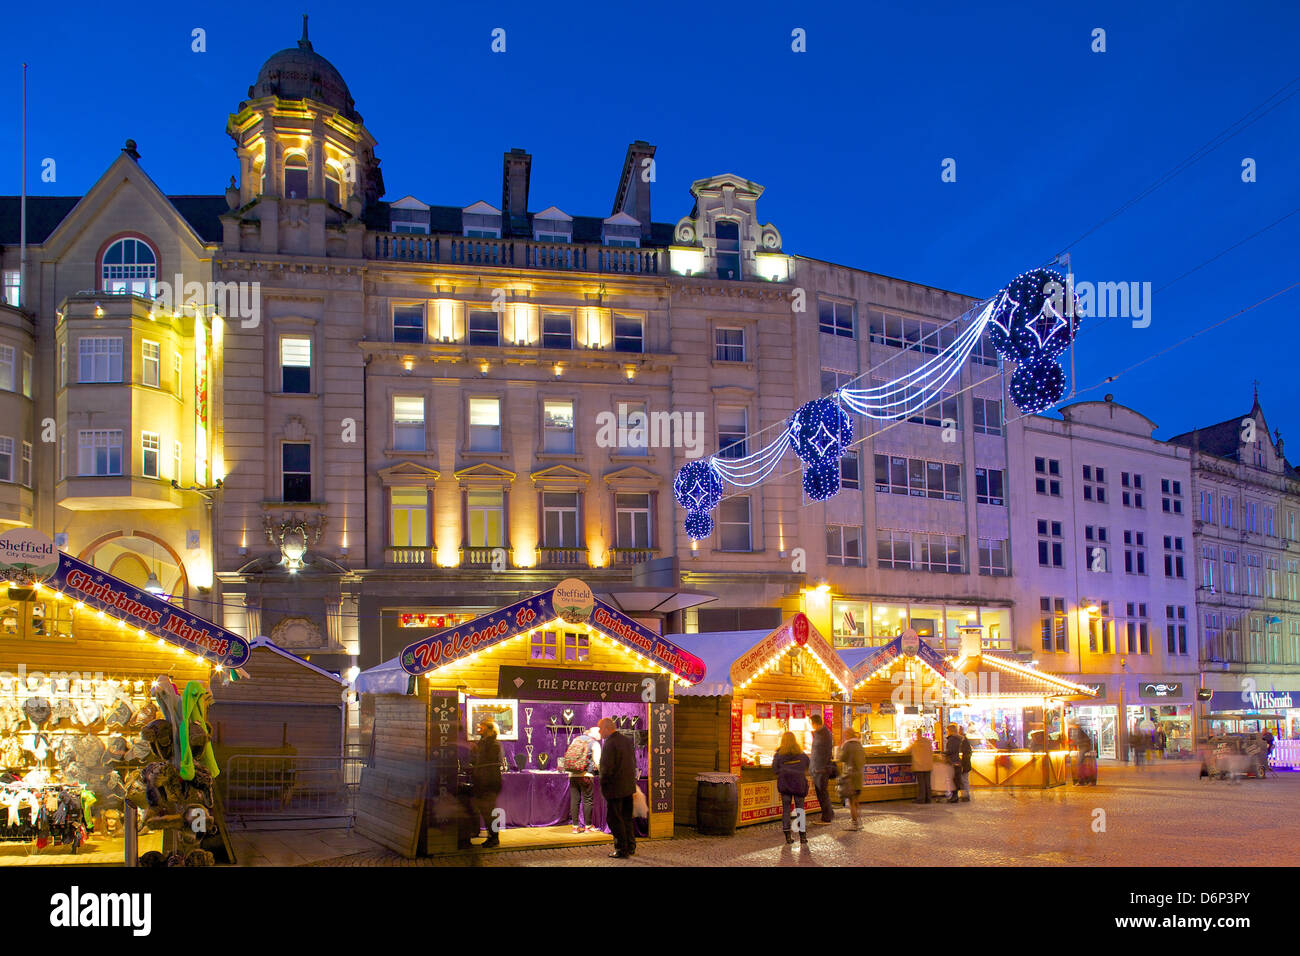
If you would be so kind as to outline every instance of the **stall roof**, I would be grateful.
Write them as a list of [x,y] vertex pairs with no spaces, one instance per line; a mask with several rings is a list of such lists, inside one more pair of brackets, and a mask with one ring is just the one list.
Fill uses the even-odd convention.
[[400,658],[397,657],[361,672],[354,681],[353,690],[359,693],[405,695],[411,693],[413,678],[401,667]]
[[895,686],[892,679],[895,670],[913,661],[920,661],[942,677],[954,690],[970,700],[998,698],[1033,698],[1079,700],[1097,696],[1089,688],[1057,676],[1040,671],[1016,661],[985,653],[977,656],[944,659],[926,643],[920,642],[916,655],[903,653],[901,639],[896,639],[885,646],[865,650],[853,649],[853,674],[855,690],[868,686],[868,693],[889,694]]
[[730,696],[732,692],[730,670],[733,662],[771,633],[768,629],[669,635],[673,642],[703,660],[706,666],[706,677],[712,677],[692,686],[678,686],[676,692],[678,696]]
[[250,649],[255,649],[263,648],[273,652],[287,659],[334,681],[340,684],[346,685],[346,680],[336,673],[325,670],[305,659],[296,655],[274,643],[267,636],[260,636],[249,642]]

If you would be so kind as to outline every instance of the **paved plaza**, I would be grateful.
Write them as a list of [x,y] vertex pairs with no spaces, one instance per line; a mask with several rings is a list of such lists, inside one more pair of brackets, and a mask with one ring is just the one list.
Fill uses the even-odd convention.
[[[981,790],[972,803],[917,805],[909,801],[863,805],[861,832],[848,831],[848,811],[839,809],[831,826],[810,826],[808,849],[785,846],[777,823],[745,828],[732,837],[705,837],[686,827],[673,840],[641,841],[633,860],[609,861],[609,846],[472,852],[410,861],[352,835],[314,833],[241,835],[242,861],[251,865],[298,864],[321,866],[844,866],[1097,865],[1122,866],[1294,866],[1300,862],[1300,774],[1286,773],[1236,782],[1197,779],[1195,763],[1172,761],[1141,771],[1120,765],[1101,768],[1101,783],[1095,787],[1068,786],[1046,791]],[[329,846],[339,847],[337,855],[325,857]]]

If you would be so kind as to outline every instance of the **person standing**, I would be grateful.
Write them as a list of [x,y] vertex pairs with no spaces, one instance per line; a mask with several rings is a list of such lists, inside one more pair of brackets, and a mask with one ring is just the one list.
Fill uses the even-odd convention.
[[1160,728],[1156,732],[1155,738],[1156,748],[1162,761],[1166,759],[1167,735],[1164,729]]
[[827,825],[833,821],[834,813],[829,797],[829,784],[831,765],[834,749],[833,735],[830,729],[824,725],[824,720],[821,714],[813,713],[810,718],[810,723],[813,729],[810,765],[813,785],[821,810],[821,816],[817,823]]
[[944,755],[952,769],[952,789],[947,794],[947,802],[954,803],[959,801],[958,794],[961,772],[961,738],[956,724],[950,724],[945,742]]
[[860,815],[859,798],[863,783],[862,776],[866,761],[866,754],[859,740],[858,732],[850,727],[845,732],[845,738],[840,748],[839,757],[841,767],[838,783],[840,796],[848,801],[851,818],[849,829],[855,831],[860,830]]
[[917,792],[916,803],[925,804],[930,803],[930,777],[934,764],[933,748],[930,740],[924,736],[923,728],[917,727],[914,741],[909,749],[911,760],[911,771],[916,780]]
[[478,845],[481,849],[499,846],[499,823],[496,812],[496,803],[502,788],[502,771],[505,767],[505,758],[497,737],[497,729],[494,721],[485,720],[478,727],[479,738],[471,753],[472,806],[474,811],[473,827],[476,832],[481,818],[488,831],[488,836],[484,843]]
[[632,740],[618,732],[612,719],[602,717],[597,725],[603,742],[599,763],[600,786],[607,805],[609,826],[614,839],[615,852],[609,854],[610,858],[625,859],[635,854],[635,826],[633,812],[633,796],[636,790],[637,772],[635,750]]
[[792,806],[798,813],[797,828],[801,845],[807,845],[805,802],[808,789],[809,757],[802,751],[794,734],[788,730],[783,735],[772,762],[772,768],[777,778],[777,788],[782,803],[782,827],[786,845],[792,844],[791,828],[792,824]]
[[599,743],[600,731],[598,727],[591,727],[585,734],[574,739],[564,755],[565,768],[570,773],[570,821],[573,832],[594,831],[593,797],[594,793],[593,772],[599,765],[602,748]]
[[970,775],[972,768],[972,757],[973,749],[966,734],[965,727],[959,724],[958,729],[960,736],[960,778],[958,786],[961,802],[970,802],[971,798]]

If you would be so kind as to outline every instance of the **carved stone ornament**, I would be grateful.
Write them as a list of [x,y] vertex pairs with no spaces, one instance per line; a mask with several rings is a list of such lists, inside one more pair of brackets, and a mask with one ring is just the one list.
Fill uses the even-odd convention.
[[283,619],[276,624],[269,636],[274,643],[285,649],[317,649],[325,646],[325,641],[320,628],[317,623],[306,617],[289,617]]

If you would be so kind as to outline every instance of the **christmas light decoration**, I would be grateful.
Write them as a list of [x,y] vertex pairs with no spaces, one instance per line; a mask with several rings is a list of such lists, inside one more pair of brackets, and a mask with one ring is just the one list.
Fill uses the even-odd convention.
[[804,466],[801,484],[809,499],[822,502],[840,491],[840,459],[852,439],[852,423],[841,406],[873,420],[892,421],[911,418],[941,399],[944,387],[955,378],[986,331],[995,350],[1003,359],[1017,363],[1008,390],[1013,403],[1024,413],[1035,414],[1053,406],[1065,393],[1065,375],[1058,358],[1076,337],[1080,321],[1077,299],[1063,276],[1051,269],[1036,269],[1021,274],[995,296],[969,310],[957,323],[970,319],[953,343],[927,362],[889,382],[869,388],[840,387],[833,395],[801,405],[775,439],[754,453],[736,458],[716,455],[686,464],[673,481],[675,498],[688,511],[684,530],[695,541],[711,535],[714,523],[709,513],[721,500],[727,484],[743,488],[759,484],[777,469],[786,450],[792,446]]

